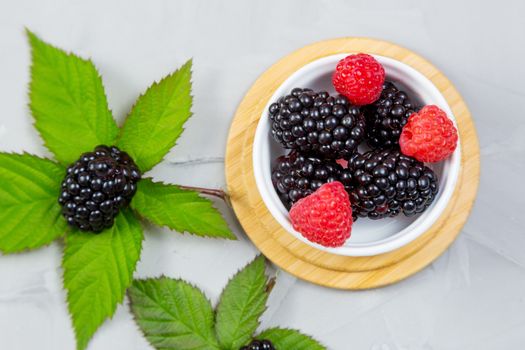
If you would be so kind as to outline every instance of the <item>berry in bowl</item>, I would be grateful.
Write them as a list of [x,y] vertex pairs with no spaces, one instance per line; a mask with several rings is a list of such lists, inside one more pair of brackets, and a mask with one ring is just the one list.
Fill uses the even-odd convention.
[[293,74],[275,91],[259,120],[253,146],[253,164],[256,183],[264,203],[272,215],[291,235],[315,248],[335,254],[349,256],[372,256],[395,250],[411,242],[429,229],[441,215],[453,193],[459,173],[460,155],[458,136],[453,115],[445,99],[434,85],[422,74],[403,63],[387,57],[362,54],[347,54],[323,57],[304,66]]

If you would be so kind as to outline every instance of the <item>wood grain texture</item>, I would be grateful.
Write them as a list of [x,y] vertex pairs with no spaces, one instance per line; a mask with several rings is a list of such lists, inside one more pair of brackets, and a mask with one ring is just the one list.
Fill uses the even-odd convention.
[[[443,253],[459,234],[471,210],[477,191],[479,179],[479,147],[475,128],[466,104],[455,88],[445,76],[429,62],[411,51],[388,42],[366,38],[342,38],[315,43],[300,49],[280,60],[261,75],[247,93],[238,108],[230,129],[226,154],[226,179],[234,210],[241,224],[250,238],[263,254],[282,269],[302,279],[324,286],[343,289],[362,289],[378,287],[394,283],[408,277],[422,269]],[[266,104],[276,89],[294,72],[303,66],[321,57],[348,52],[364,52],[393,58],[411,66],[429,78],[445,97],[456,118],[460,136],[462,157],[460,174],[454,194],[441,217],[427,232],[411,243],[395,251],[372,257],[346,257],[320,251],[296,239],[278,224],[267,209],[256,187],[252,164],[252,148],[256,126]]]

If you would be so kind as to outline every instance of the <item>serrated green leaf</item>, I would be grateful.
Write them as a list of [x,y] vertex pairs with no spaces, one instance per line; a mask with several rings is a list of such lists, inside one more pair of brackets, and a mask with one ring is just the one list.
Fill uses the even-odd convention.
[[289,329],[274,328],[266,330],[256,337],[257,339],[261,340],[265,339],[270,340],[276,349],[310,350],[326,350],[326,348],[319,343],[314,339],[295,330]]
[[77,350],[85,349],[91,337],[106,318],[110,317],[114,314],[117,304],[122,302],[126,290],[132,282],[132,275],[139,259],[143,237],[141,226],[130,210],[126,209],[117,216],[113,227],[98,234],[76,231],[69,233],[66,237],[63,261],[64,277],[64,285],[67,290],[67,300],[77,340]]
[[101,78],[91,61],[82,59],[73,54],[69,54],[44,42],[31,32],[27,32],[32,51],[31,79],[30,88],[30,106],[35,122],[35,126],[44,140],[46,146],[62,164],[68,165],[76,160],[81,153],[92,150],[96,145],[103,144],[109,145],[113,144],[118,134],[118,128],[109,110]]
[[216,330],[219,341],[223,348],[230,349],[238,349],[249,341],[259,325],[259,318],[265,310],[268,294],[265,289],[267,278],[265,274],[265,260],[262,256],[257,258],[234,276],[230,281],[222,293],[217,309],[216,322]]
[[150,179],[144,179],[139,182],[137,192],[134,197],[131,206],[143,217],[157,225],[169,227],[180,232],[187,232],[201,236],[235,239],[228,226],[218,210],[213,208],[211,200],[201,197],[197,192],[178,188],[179,186],[154,182]]
[[137,323],[150,343],[157,349],[190,350],[218,350],[219,348],[213,329],[214,315],[210,303],[201,291],[186,282],[162,277],[157,279],[135,280],[128,292],[131,309]]
[[122,127],[118,142],[118,146],[126,151],[135,161],[141,170],[145,172],[161,161],[168,152],[175,144],[183,129],[183,125],[191,115],[192,98],[191,93],[191,68],[192,64],[191,59],[175,72],[149,87],[145,93],[139,97],[131,112]]
[[49,243],[66,232],[66,223],[61,214],[61,209],[57,201],[60,189],[60,180],[65,174],[64,168],[49,160],[26,154],[12,154],[0,153],[0,251],[4,253],[11,253],[40,247]]

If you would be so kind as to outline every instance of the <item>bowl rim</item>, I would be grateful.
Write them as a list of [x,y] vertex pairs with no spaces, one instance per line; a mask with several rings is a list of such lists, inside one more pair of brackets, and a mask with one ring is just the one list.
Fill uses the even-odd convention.
[[[378,241],[354,243],[335,248],[325,247],[310,241],[293,229],[288,216],[283,214],[283,206],[271,182],[271,169],[266,171],[270,176],[265,176],[261,160],[264,138],[269,139],[265,127],[269,124],[267,116],[268,107],[275,100],[276,96],[284,95],[289,88],[286,87],[287,83],[295,78],[330,62],[336,63],[342,58],[355,52],[346,52],[322,57],[302,66],[283,81],[269,99],[258,121],[253,144],[252,160],[256,185],[264,204],[274,219],[291,235],[310,246],[323,251],[344,256],[374,256],[395,250],[411,242],[428,230],[437,220],[445,209],[455,189],[459,174],[461,162],[461,140],[458,140],[458,146],[452,155],[443,164],[443,171],[447,173],[446,179],[440,178],[440,196],[425,213],[400,231]],[[380,55],[372,54],[378,61],[387,66],[393,66],[407,74],[424,86],[425,90],[438,100],[433,102],[445,110],[447,114],[457,128],[456,119],[442,93],[426,76],[407,64],[392,58]]]

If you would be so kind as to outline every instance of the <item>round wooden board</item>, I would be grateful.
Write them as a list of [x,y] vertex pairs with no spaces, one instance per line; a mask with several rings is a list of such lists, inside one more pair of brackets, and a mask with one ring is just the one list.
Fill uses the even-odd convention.
[[[466,221],[474,201],[479,181],[479,147],[475,128],[466,104],[449,80],[431,64],[420,56],[406,49],[388,42],[366,38],[342,38],[315,43],[300,49],[280,60],[260,76],[245,96],[238,108],[230,129],[226,154],[226,174],[228,189],[235,212],[242,226],[255,245],[276,265],[299,278],[324,286],[343,289],[362,289],[379,287],[400,281],[421,270],[442,254],[455,239]],[[411,243],[395,251],[373,257],[347,257],[320,251],[296,239],[282,228],[267,209],[256,187],[252,163],[252,148],[256,127],[265,106],[276,89],[295,71],[314,60],[331,55],[350,52],[364,52],[393,58],[411,66],[429,78],[445,97],[456,118],[460,136],[462,157],[460,175],[454,194],[442,216],[427,232]]]

